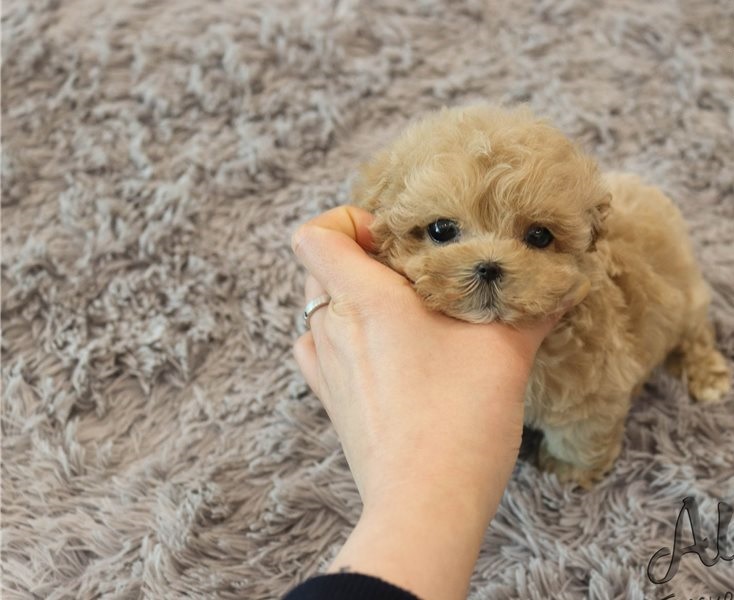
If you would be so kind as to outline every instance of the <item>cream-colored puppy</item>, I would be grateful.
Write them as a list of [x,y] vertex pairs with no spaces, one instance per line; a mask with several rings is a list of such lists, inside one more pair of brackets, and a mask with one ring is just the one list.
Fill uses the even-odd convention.
[[474,322],[501,321],[515,325],[547,316],[565,305],[574,305],[540,347],[526,394],[526,424],[544,431],[539,458],[540,466],[587,487],[604,474],[618,455],[631,399],[657,365],[666,360],[687,381],[690,394],[700,402],[720,402],[730,388],[730,374],[724,357],[716,350],[712,327],[708,319],[709,292],[694,259],[683,220],[672,202],[657,189],[627,174],[600,174],[596,164],[557,130],[525,109],[507,110],[485,106],[441,110],[414,125],[364,167],[354,190],[355,201],[376,215],[373,231],[379,259],[407,277],[429,306],[457,318]]

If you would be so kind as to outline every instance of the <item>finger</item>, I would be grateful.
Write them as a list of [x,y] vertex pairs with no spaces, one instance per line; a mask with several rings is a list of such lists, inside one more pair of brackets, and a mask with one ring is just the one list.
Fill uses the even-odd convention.
[[556,326],[563,316],[564,312],[556,312],[535,324],[530,331],[533,337],[537,338],[538,347],[542,341]]
[[349,296],[351,291],[369,289],[379,290],[386,282],[385,278],[403,280],[398,274],[369,257],[356,241],[364,234],[360,225],[355,223],[349,215],[349,207],[341,207],[322,216],[321,224],[316,224],[318,218],[301,227],[293,236],[293,248],[298,258],[332,298],[336,300]]
[[311,332],[306,332],[295,341],[294,348],[294,355],[300,370],[313,393],[320,398],[319,380],[318,373],[318,363],[315,346]]
[[312,219],[297,229],[292,236],[291,244],[295,254],[300,238],[300,233],[304,227],[318,227],[339,232],[351,237],[355,242],[367,252],[372,252],[374,248],[370,226],[374,220],[374,216],[370,213],[355,206],[345,205],[330,210]]
[[[305,292],[306,304],[323,295],[327,295],[323,287],[313,276],[308,275],[305,284]],[[324,306],[318,308],[311,312],[309,319],[309,327],[317,339],[322,330],[321,323],[328,306]]]
[[307,303],[319,296],[326,294],[326,292],[324,288],[313,276],[309,274],[306,278],[304,289],[305,301]]
[[530,357],[534,356],[543,341],[557,325],[563,316],[563,312],[556,312],[544,319],[526,324],[518,328],[512,326],[501,324],[509,334],[510,338],[517,341],[527,354]]

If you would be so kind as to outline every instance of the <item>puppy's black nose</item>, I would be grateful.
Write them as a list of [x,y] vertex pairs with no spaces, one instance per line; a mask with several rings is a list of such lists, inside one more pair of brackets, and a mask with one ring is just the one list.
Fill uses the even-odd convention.
[[477,264],[475,268],[475,272],[478,277],[487,282],[495,281],[501,278],[502,274],[502,269],[496,262],[483,262]]

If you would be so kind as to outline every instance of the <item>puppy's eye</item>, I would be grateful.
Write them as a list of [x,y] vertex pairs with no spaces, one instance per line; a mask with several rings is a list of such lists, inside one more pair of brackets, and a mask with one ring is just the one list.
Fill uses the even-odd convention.
[[430,237],[434,242],[442,244],[452,241],[459,236],[460,232],[458,225],[453,221],[446,219],[440,219],[428,225],[427,232]]
[[534,225],[528,229],[525,235],[524,242],[530,246],[541,249],[547,247],[554,239],[553,234],[545,227]]

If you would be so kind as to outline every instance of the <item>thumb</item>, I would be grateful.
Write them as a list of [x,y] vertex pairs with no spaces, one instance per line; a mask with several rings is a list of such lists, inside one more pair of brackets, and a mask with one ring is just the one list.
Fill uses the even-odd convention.
[[529,357],[534,357],[540,346],[548,335],[552,332],[564,315],[566,311],[558,311],[544,319],[523,325],[515,330],[524,351],[529,353]]
[[368,282],[375,283],[371,288],[378,290],[388,277],[397,280],[403,279],[399,275],[367,254],[372,248],[372,239],[368,228],[373,219],[370,214],[351,206],[343,206],[326,212],[298,228],[292,238],[293,250],[299,260],[332,298],[347,297],[355,290],[371,287]]
[[581,303],[589,293],[591,285],[589,279],[583,276],[574,284],[561,301],[557,310],[546,318],[528,325],[523,330],[526,341],[535,353],[543,341],[553,330],[566,313],[574,307]]

